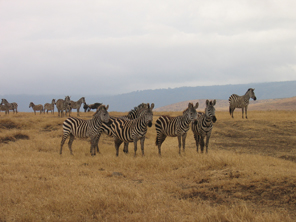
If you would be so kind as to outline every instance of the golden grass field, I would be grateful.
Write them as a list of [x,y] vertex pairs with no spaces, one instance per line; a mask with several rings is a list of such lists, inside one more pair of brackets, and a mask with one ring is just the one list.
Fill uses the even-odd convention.
[[[145,157],[139,149],[135,158],[132,144],[129,145],[129,154],[123,154],[121,144],[119,156],[116,158],[113,139],[104,135],[99,140],[100,154],[90,157],[90,144],[88,139],[76,139],[72,147],[74,155],[70,156],[67,141],[63,148],[63,155],[59,154],[63,120],[67,118],[59,118],[56,114],[45,114],[22,113],[5,115],[0,113],[0,221],[201,221],[296,221],[296,111],[248,111],[249,120],[241,119],[241,110],[237,110],[232,120],[228,112],[216,112],[217,121],[212,132],[208,154],[197,153],[192,132],[188,132],[185,154],[178,155],[177,138],[167,138],[162,146],[162,157],[158,157],[158,151],[155,145],[155,126],[149,128],[145,144]],[[154,124],[159,115],[168,114],[173,116],[180,115],[182,112],[154,112]],[[81,118],[90,119],[92,113],[81,113]],[[110,115],[122,115],[127,113],[117,113],[111,112]]]

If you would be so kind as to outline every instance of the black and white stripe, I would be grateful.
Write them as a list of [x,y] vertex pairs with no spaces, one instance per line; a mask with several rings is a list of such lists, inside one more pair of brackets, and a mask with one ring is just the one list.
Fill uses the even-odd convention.
[[197,151],[198,153],[198,148],[200,144],[201,153],[203,153],[204,149],[204,139],[206,136],[206,153],[208,153],[208,149],[209,141],[214,123],[216,122],[215,109],[216,100],[211,101],[207,100],[206,99],[206,104],[205,113],[198,113],[197,122],[197,124],[193,124],[192,123],[191,128],[193,132],[196,143]]
[[161,146],[167,136],[172,137],[178,137],[179,153],[180,155],[181,153],[181,137],[182,139],[183,147],[183,151],[185,151],[185,140],[190,126],[189,126],[191,122],[195,122],[196,123],[197,118],[197,114],[196,110],[199,104],[197,102],[195,106],[194,107],[192,103],[189,103],[187,109],[183,111],[183,115],[181,116],[174,117],[166,116],[160,116],[157,120],[155,125],[157,134],[156,137],[156,144],[158,147],[159,155],[161,155]]
[[242,118],[244,118],[244,110],[245,112],[245,116],[247,120],[247,110],[249,103],[250,98],[253,98],[251,99],[256,100],[256,97],[254,91],[256,89],[250,88],[249,88],[247,92],[243,96],[239,96],[236,94],[232,94],[229,98],[229,110],[230,114],[232,117],[233,119],[233,113],[236,107],[237,108],[242,108]]
[[129,119],[124,117],[120,118],[113,118],[112,122],[109,129],[109,134],[111,130],[111,133],[114,139],[116,151],[116,156],[118,156],[119,146],[120,146],[122,142],[127,143],[133,142],[134,144],[134,151],[136,156],[137,146],[137,141],[140,140],[141,145],[142,155],[144,155],[144,146],[145,136],[147,132],[147,126],[151,127],[152,125],[153,117],[153,113],[152,111],[154,107],[154,105],[152,102],[151,106],[148,104],[147,108],[142,108],[142,111],[139,117],[133,120],[129,120]]
[[70,136],[68,144],[71,155],[72,153],[72,149],[71,147],[75,137],[85,138],[86,137],[90,137],[91,141],[91,146],[90,151],[92,156],[96,154],[96,146],[98,150],[98,144],[100,136],[103,131],[102,127],[102,123],[109,123],[109,114],[107,110],[108,110],[109,106],[107,105],[108,106],[101,105],[97,110],[93,116],[93,118],[89,120],[85,120],[74,117],[70,117],[64,121],[63,126],[63,135],[61,143],[60,154],[62,154],[62,148],[64,144],[66,139]]

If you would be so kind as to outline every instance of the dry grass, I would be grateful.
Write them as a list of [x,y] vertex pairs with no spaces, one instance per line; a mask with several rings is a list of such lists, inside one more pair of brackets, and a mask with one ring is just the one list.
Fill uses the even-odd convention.
[[[296,153],[295,149],[296,139],[296,111],[253,111],[248,114],[250,120],[241,120],[239,111],[232,120],[227,112],[216,112],[218,120],[213,131],[208,155],[196,153],[193,134],[189,131],[186,142],[186,151],[179,157],[176,138],[167,138],[162,147],[162,157],[159,157],[155,141],[155,127],[149,129],[145,145],[145,156],[141,157],[139,149],[137,158],[133,156],[133,144],[129,146],[130,154],[124,154],[120,146],[119,158],[115,156],[115,150],[112,138],[103,135],[99,143],[101,153],[94,157],[90,157],[90,145],[88,139],[76,139],[72,145],[74,156],[70,156],[67,144],[64,145],[63,155],[59,155],[59,149],[62,133],[62,123],[65,118],[59,118],[55,115],[35,115],[31,113],[21,113],[0,117],[0,188],[1,192],[0,205],[0,221],[295,221],[296,193]],[[90,113],[81,113],[83,119],[91,118]],[[179,115],[181,112],[171,112],[170,115]],[[154,113],[156,119],[161,113]],[[120,115],[123,113],[110,113],[114,115]]]

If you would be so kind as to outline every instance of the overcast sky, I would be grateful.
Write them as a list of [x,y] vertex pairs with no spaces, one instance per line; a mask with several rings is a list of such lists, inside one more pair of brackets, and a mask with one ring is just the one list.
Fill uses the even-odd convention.
[[147,89],[172,88],[186,86],[221,85],[296,80],[296,0],[262,0],[222,0],[213,1],[195,0],[116,0],[104,0],[100,1],[90,0],[53,0],[49,1],[31,0],[0,0],[0,94],[28,94],[103,95],[118,94]]

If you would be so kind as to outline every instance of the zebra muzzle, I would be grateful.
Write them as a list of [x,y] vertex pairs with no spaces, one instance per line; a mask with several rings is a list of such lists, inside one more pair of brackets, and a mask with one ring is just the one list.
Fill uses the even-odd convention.
[[214,123],[217,121],[217,118],[214,116],[213,115],[212,120]]
[[152,122],[150,120],[148,123],[148,127],[151,127],[152,126]]

